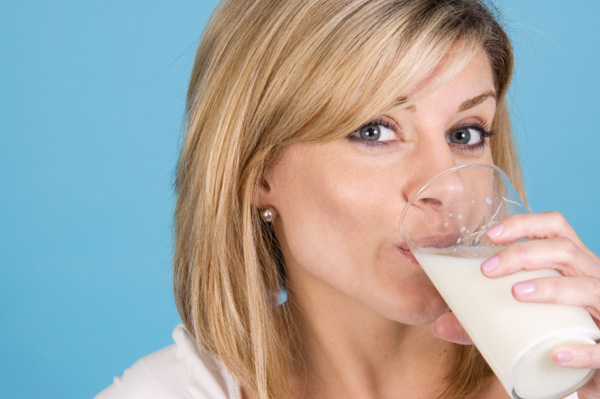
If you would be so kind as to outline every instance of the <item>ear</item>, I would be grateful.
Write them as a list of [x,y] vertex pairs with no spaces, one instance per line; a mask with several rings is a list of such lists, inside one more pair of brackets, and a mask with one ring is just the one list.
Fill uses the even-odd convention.
[[264,208],[268,206],[272,206],[272,194],[271,187],[267,179],[267,172],[260,179],[257,188],[255,196],[253,203],[256,207],[260,209]]
[[262,174],[258,180],[257,186],[255,190],[255,197],[253,203],[253,205],[260,209],[268,207],[276,209],[279,202],[279,195],[278,184],[281,180],[281,169],[278,162],[272,162],[262,169]]

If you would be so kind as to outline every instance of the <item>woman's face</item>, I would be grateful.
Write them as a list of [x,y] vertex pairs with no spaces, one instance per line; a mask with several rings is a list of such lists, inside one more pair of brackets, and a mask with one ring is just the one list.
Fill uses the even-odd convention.
[[440,88],[408,108],[393,108],[345,137],[326,143],[295,144],[287,148],[264,176],[269,188],[261,188],[260,205],[274,207],[277,213],[274,227],[284,254],[290,292],[302,306],[334,306],[340,309],[367,310],[405,324],[424,324],[432,321],[446,310],[446,306],[421,269],[406,252],[399,230],[400,217],[408,199],[430,178],[453,165],[478,162],[493,163],[487,137],[495,114],[496,104],[492,72],[485,53],[481,50],[462,71]]

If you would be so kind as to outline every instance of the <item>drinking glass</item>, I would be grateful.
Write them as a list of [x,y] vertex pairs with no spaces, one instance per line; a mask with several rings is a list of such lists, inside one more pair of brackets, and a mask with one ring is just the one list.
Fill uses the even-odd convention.
[[481,263],[504,247],[492,243],[484,233],[510,215],[528,212],[503,171],[493,165],[472,164],[453,167],[430,179],[408,202],[401,219],[401,234],[412,253],[509,394],[516,399],[560,399],[575,391],[592,377],[594,370],[565,368],[555,364],[552,359],[552,350],[563,345],[595,344],[600,337],[600,331],[588,313],[582,308],[564,305],[519,302],[512,296],[511,289],[516,282],[560,274],[554,270],[520,271],[509,276],[497,278],[486,278],[481,271]]

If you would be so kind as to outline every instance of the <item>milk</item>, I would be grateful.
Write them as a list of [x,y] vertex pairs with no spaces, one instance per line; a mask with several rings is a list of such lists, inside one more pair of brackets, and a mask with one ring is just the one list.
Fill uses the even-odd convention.
[[481,263],[495,252],[490,251],[465,253],[465,248],[430,249],[415,251],[414,255],[473,341],[509,394],[515,398],[534,399],[547,399],[562,398],[577,389],[589,379],[594,371],[587,369],[571,369],[558,366],[552,361],[552,350],[562,345],[579,344],[594,344],[600,337],[600,332],[590,316],[584,309],[570,306],[547,304],[535,304],[518,302],[512,295],[511,288],[516,282],[543,277],[560,275],[554,270],[524,271],[505,277],[494,279],[485,277],[480,270]]

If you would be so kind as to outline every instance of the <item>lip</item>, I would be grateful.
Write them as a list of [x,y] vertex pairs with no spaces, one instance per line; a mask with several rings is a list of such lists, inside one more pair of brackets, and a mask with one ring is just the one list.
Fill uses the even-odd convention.
[[403,243],[396,246],[397,251],[403,256],[413,263],[419,265],[419,264],[417,260],[406,244]]
[[421,238],[417,240],[416,245],[423,248],[445,248],[453,246],[460,242],[458,234],[446,234],[442,235],[433,235]]
[[[457,239],[458,235],[454,234],[446,235],[434,235],[423,237],[418,240],[417,246],[427,248],[427,247],[434,248],[444,248],[452,246],[457,244]],[[403,256],[415,264],[419,265],[419,263],[412,252],[409,248],[407,244],[403,242],[396,245],[397,251]]]

